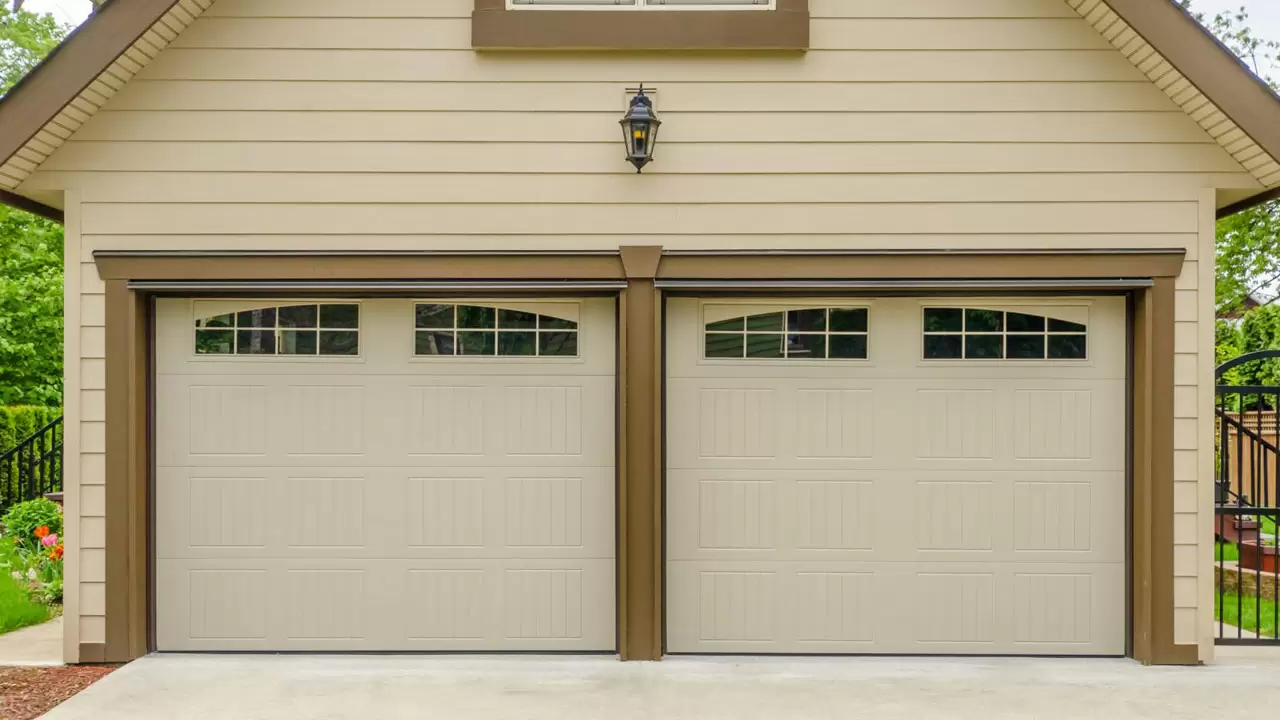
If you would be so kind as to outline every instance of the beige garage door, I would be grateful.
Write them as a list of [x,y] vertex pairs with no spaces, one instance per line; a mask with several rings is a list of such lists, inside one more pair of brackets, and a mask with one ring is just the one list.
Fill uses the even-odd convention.
[[553,302],[418,301],[406,299],[251,301],[172,299],[157,303],[156,593],[158,646],[162,650],[551,650],[606,651],[614,648],[614,489],[615,307],[611,299]]
[[1121,298],[1054,299],[831,299],[796,302],[674,299],[669,304],[667,531],[668,652],[762,653],[1123,654],[1125,647],[1125,304]]

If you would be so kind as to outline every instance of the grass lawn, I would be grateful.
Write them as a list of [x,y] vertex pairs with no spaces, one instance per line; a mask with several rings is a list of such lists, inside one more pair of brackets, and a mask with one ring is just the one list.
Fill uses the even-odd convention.
[[1216,541],[1217,549],[1215,559],[1219,562],[1233,562],[1238,561],[1239,555],[1238,548],[1235,544]]
[[[1218,596],[1215,592],[1215,620],[1224,620],[1227,624],[1240,627],[1249,632],[1254,632],[1263,637],[1276,637],[1276,629],[1277,607],[1275,602],[1264,598],[1260,600],[1261,618],[1261,631],[1258,632],[1259,600],[1251,595],[1241,597],[1233,594]],[[1235,631],[1229,628],[1223,628],[1223,635],[1228,638],[1235,637]]]
[[30,600],[26,591],[11,577],[5,573],[0,573],[0,634],[49,620],[52,614],[49,607]]

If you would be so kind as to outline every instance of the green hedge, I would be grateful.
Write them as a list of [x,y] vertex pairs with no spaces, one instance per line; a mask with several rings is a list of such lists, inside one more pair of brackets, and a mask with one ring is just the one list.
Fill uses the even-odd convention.
[[63,413],[61,408],[30,406],[0,406],[0,453],[7,451],[42,427],[56,419]]

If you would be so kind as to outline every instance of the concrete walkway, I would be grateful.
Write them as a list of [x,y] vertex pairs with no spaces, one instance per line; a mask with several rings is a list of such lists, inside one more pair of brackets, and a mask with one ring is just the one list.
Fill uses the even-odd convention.
[[17,630],[0,636],[0,666],[57,666],[63,664],[63,620],[60,616],[51,621]]
[[1151,718],[1161,720],[1270,716],[1280,704],[1280,653],[1233,648],[1220,665],[1196,668],[1145,668],[1126,660],[848,658],[836,659],[673,659],[658,663],[621,663],[609,658],[549,657],[307,656],[150,656],[124,667],[48,714],[46,720],[224,720],[466,719],[471,720],[801,720],[831,719],[920,720],[928,718],[1072,720]]

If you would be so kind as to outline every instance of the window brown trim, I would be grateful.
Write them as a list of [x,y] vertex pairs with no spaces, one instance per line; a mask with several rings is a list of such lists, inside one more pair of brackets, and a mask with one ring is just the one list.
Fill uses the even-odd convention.
[[153,597],[150,585],[150,419],[153,388],[150,379],[150,294],[129,286],[129,280],[146,278],[250,280],[257,279],[469,279],[626,279],[619,306],[618,429],[618,648],[623,660],[659,660],[663,647],[662,388],[662,292],[655,279],[690,279],[959,278],[1025,281],[1041,278],[1148,278],[1152,286],[1134,290],[1132,463],[1133,497],[1130,521],[1133,532],[1130,647],[1133,657],[1147,664],[1197,664],[1199,646],[1174,643],[1173,535],[1173,438],[1174,282],[1183,265],[1184,251],[920,253],[662,253],[658,247],[640,247],[609,254],[392,256],[316,254],[211,257],[194,254],[149,255],[95,254],[99,273],[106,282],[107,457],[106,645],[82,644],[81,660],[127,661],[153,649]]
[[775,10],[709,10],[630,12],[587,10],[508,10],[505,0],[475,0],[472,22],[472,48],[479,50],[746,50],[803,51],[810,47],[809,0],[778,0]]

